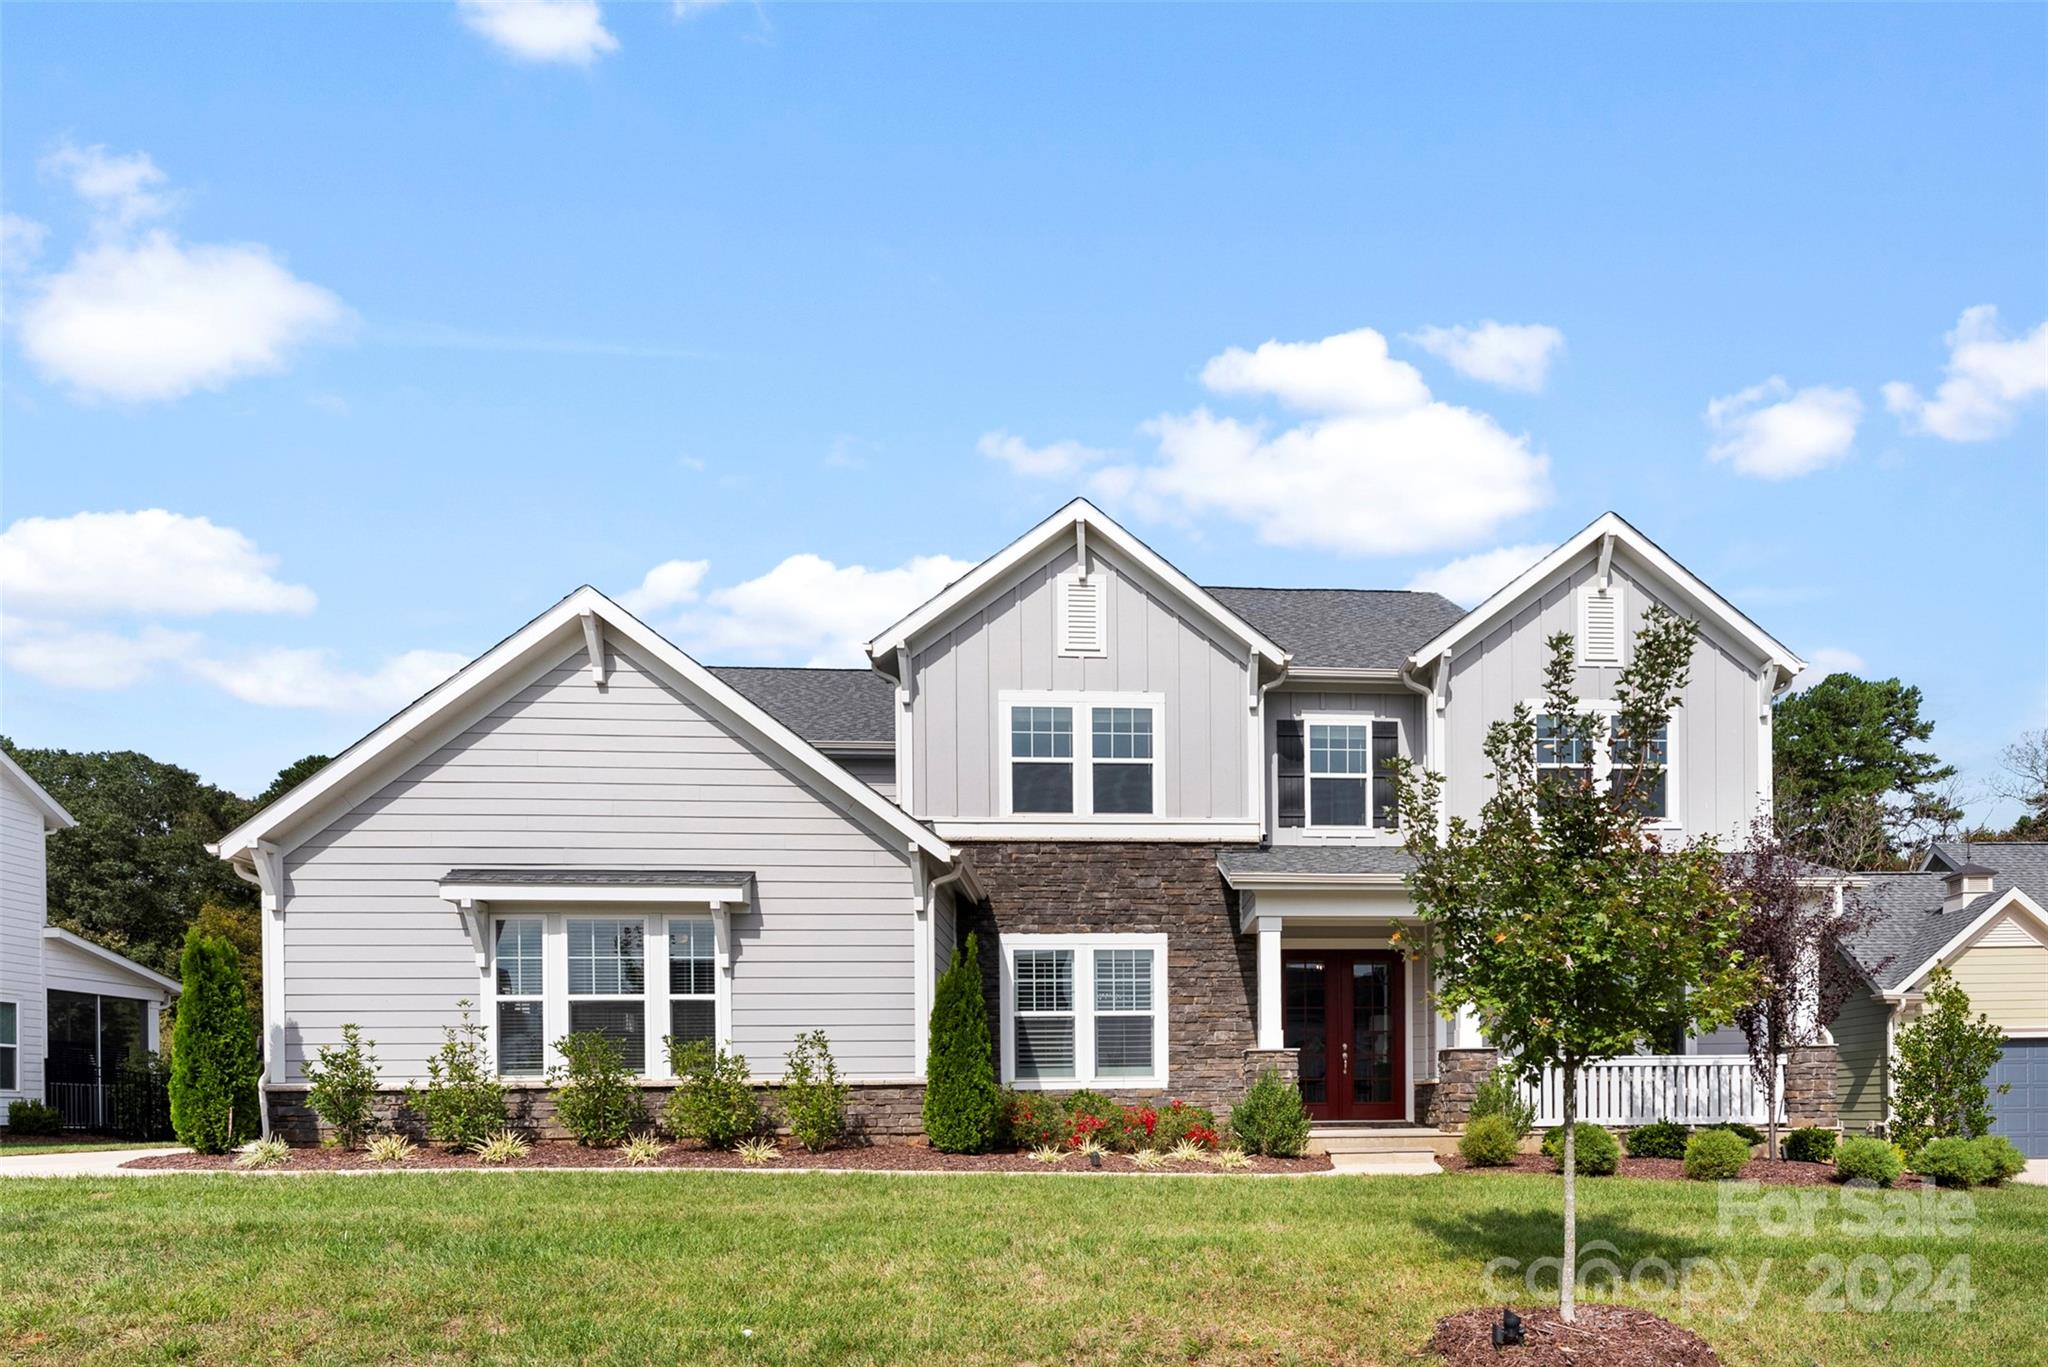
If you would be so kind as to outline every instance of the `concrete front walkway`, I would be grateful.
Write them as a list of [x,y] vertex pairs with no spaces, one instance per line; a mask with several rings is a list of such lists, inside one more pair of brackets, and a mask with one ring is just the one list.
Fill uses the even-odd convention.
[[2048,1186],[2048,1158],[2030,1159],[2025,1168],[2014,1180],[2023,1183],[2037,1185]]
[[181,1147],[136,1148],[83,1152],[37,1154],[0,1154],[0,1177],[64,1177],[147,1176],[166,1170],[143,1170],[123,1169],[121,1165],[141,1157],[185,1152]]

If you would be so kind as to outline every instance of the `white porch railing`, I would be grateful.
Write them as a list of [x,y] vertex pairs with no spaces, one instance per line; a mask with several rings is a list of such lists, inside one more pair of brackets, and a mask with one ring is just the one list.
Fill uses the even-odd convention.
[[[1769,1096],[1759,1084],[1746,1056],[1633,1056],[1596,1063],[1580,1070],[1577,1101],[1580,1121],[1611,1126],[1632,1126],[1666,1120],[1692,1125],[1739,1122],[1761,1125],[1768,1123]],[[1562,1124],[1564,1103],[1563,1070],[1547,1067],[1540,1085],[1524,1089],[1537,1106],[1537,1124],[1547,1126]],[[1779,1095],[1783,1094],[1783,1061],[1779,1065]]]

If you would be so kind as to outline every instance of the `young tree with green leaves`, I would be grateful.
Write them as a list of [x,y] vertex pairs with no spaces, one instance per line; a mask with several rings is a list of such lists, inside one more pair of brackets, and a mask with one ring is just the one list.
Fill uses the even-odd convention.
[[996,1076],[976,936],[970,934],[962,945],[956,945],[949,966],[937,982],[929,1027],[926,1088],[922,1111],[923,1126],[933,1147],[945,1152],[981,1152],[995,1141],[1000,1119],[1001,1094]]
[[[1559,1305],[1563,1320],[1575,1320],[1577,1083],[1579,1070],[1678,1031],[1701,1031],[1723,1024],[1753,992],[1756,978],[1737,950],[1743,904],[1723,880],[1723,854],[1703,837],[1681,845],[1652,828],[1644,812],[1663,771],[1655,739],[1680,705],[1698,627],[1653,606],[1636,638],[1633,661],[1618,672],[1610,711],[1588,708],[1577,694],[1574,640],[1564,633],[1551,638],[1541,715],[1524,704],[1489,728],[1484,747],[1495,789],[1474,822],[1458,816],[1440,822],[1443,777],[1400,763],[1395,770],[1408,847],[1419,866],[1409,878],[1411,897],[1439,948],[1438,995],[1442,1006],[1475,1008],[1487,1038],[1526,1081],[1534,1082],[1551,1066],[1564,1078],[1564,1246]],[[1592,759],[1604,745],[1613,759],[1607,783],[1596,783]]]
[[238,954],[231,942],[195,929],[188,934],[179,969],[181,985],[173,1034],[169,1091],[172,1127],[179,1141],[200,1152],[226,1152],[256,1134],[260,1121],[257,1087],[260,1072],[255,1023],[246,1004]]
[[1912,1155],[1933,1138],[1974,1139],[1988,1132],[1992,1122],[1988,1076],[2002,1055],[2005,1044],[2003,1032],[1981,1013],[1973,1014],[1968,996],[1945,966],[1931,973],[1920,1014],[1897,1031],[1892,1082],[1894,1118],[1890,1137]]

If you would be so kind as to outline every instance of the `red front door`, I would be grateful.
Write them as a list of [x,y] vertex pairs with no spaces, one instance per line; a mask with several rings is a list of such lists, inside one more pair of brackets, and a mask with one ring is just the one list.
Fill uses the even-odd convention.
[[1322,1120],[1397,1120],[1405,1118],[1407,1081],[1402,960],[1392,951],[1296,951],[1283,956],[1284,1044],[1299,1051],[1300,1086],[1310,1116]]

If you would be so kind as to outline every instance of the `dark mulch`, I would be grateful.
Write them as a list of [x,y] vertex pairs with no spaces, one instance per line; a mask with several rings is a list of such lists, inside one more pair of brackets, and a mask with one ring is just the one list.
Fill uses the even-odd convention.
[[1451,1364],[1486,1364],[1490,1367],[1713,1367],[1721,1361],[1712,1348],[1696,1334],[1647,1311],[1619,1305],[1595,1304],[1579,1306],[1574,1324],[1562,1324],[1555,1308],[1519,1310],[1525,1339],[1523,1347],[1495,1350],[1491,1340],[1492,1326],[1501,1319],[1498,1307],[1470,1309],[1441,1319],[1426,1348]]
[[[1836,1181],[1832,1164],[1809,1163],[1753,1158],[1742,1169],[1739,1179],[1775,1185],[1825,1185]],[[1518,1154],[1510,1164],[1502,1167],[1476,1168],[1460,1154],[1440,1155],[1437,1161],[1447,1172],[1494,1173],[1531,1173],[1557,1176],[1552,1160],[1540,1154]],[[1617,1174],[1628,1177],[1686,1181],[1682,1160],[1645,1158],[1622,1156]]]
[[[932,1171],[969,1172],[1043,1171],[1099,1174],[1143,1172],[1125,1155],[1105,1155],[1100,1170],[1072,1155],[1059,1165],[1038,1164],[1022,1153],[946,1154],[923,1145],[878,1144],[808,1153],[793,1144],[782,1148],[781,1157],[764,1167],[800,1169],[846,1169],[883,1172]],[[617,1168],[624,1165],[618,1149],[587,1148],[568,1141],[536,1142],[526,1157],[501,1165],[485,1165],[474,1155],[418,1145],[404,1168],[461,1170],[497,1166],[512,1168]],[[372,1165],[363,1152],[324,1148],[294,1148],[287,1169],[314,1171],[382,1171],[399,1165]],[[674,1169],[731,1169],[745,1166],[735,1153],[671,1144],[650,1167]],[[233,1155],[182,1153],[134,1160],[125,1167],[198,1171],[236,1170]],[[1295,1159],[1251,1158],[1251,1167],[1238,1172],[1273,1173],[1311,1173],[1330,1169],[1326,1155]],[[1152,1172],[1228,1175],[1226,1171],[1205,1165],[1169,1164]]]

